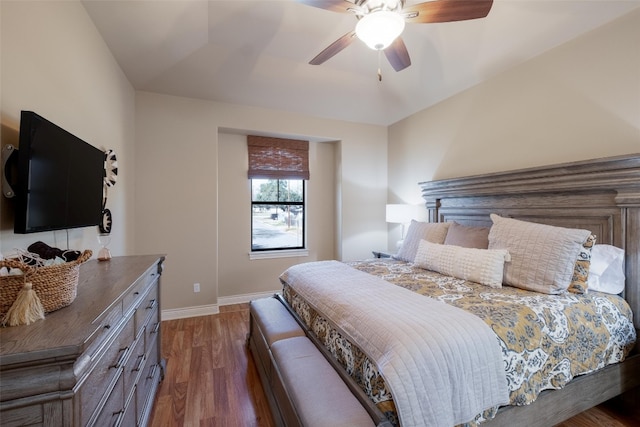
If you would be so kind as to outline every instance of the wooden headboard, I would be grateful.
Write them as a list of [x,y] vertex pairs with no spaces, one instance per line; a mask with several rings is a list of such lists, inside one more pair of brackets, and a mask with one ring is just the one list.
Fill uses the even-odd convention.
[[635,329],[640,329],[640,154],[622,156],[467,177],[432,181],[420,183],[431,222],[455,221],[466,225],[491,225],[490,212],[503,216],[558,226],[588,229],[597,236],[597,242],[614,245],[625,250],[625,269],[626,279],[625,298],[633,308]]

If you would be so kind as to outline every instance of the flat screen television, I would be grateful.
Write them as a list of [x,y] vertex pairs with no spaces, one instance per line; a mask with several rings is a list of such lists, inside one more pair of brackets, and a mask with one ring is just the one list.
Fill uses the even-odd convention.
[[105,153],[96,148],[35,113],[30,111],[21,111],[19,139],[17,183],[14,189],[16,202],[14,232],[22,234],[100,225],[102,215],[103,184]]

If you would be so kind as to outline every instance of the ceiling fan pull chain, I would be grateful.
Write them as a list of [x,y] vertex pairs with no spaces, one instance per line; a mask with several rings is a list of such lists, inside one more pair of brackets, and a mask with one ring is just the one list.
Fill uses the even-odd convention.
[[378,65],[377,76],[380,83],[382,81],[381,64],[381,54],[382,50],[378,50]]

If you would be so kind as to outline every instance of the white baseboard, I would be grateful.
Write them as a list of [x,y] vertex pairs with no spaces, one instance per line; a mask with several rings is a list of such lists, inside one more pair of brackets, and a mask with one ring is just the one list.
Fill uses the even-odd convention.
[[195,306],[183,308],[162,310],[161,315],[161,320],[163,321],[172,320],[217,314],[219,313],[219,307],[222,306],[234,304],[247,303],[255,299],[269,297],[281,291],[279,290],[272,291],[224,297],[218,298],[218,304],[214,304],[199,306]]
[[179,319],[210,315],[219,313],[219,308],[217,304],[210,304],[212,305],[195,306],[183,308],[175,309],[166,309],[161,311],[161,319],[162,321]]
[[252,300],[262,298],[269,297],[281,292],[280,288],[279,290],[270,291],[257,293],[245,294],[238,295],[226,297],[218,297],[218,306],[222,306],[234,304],[248,303]]

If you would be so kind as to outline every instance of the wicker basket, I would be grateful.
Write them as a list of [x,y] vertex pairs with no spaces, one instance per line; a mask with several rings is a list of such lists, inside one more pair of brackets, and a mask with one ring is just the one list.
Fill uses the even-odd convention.
[[13,276],[0,276],[0,320],[4,318],[27,281],[32,283],[32,288],[40,300],[46,314],[69,305],[76,299],[79,271],[79,266],[92,256],[92,250],[85,250],[77,260],[55,265],[40,267],[36,267],[25,264],[17,260],[7,259],[0,261],[0,267],[15,268],[21,269],[25,274]]

